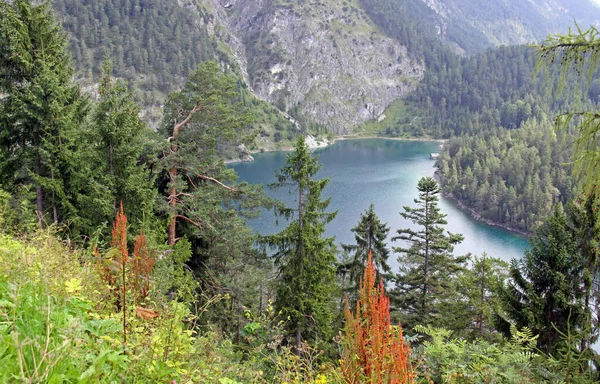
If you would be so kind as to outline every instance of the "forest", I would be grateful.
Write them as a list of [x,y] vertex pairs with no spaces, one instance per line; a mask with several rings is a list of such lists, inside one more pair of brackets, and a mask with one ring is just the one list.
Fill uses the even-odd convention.
[[[159,127],[154,131],[140,116],[140,107],[126,80],[113,77],[112,67],[122,65],[104,60],[100,70],[97,98],[82,89],[76,78],[67,35],[48,4],[24,0],[0,3],[0,367],[0,382],[297,383],[595,383],[600,379],[600,359],[593,347],[600,334],[600,293],[598,159],[597,137],[598,116],[591,102],[565,116],[566,129],[555,131],[543,104],[530,97],[481,101],[481,110],[494,111],[504,128],[478,126],[449,142],[440,160],[442,183],[425,176],[415,186],[414,203],[399,213],[412,227],[388,228],[371,207],[356,219],[355,242],[338,248],[324,230],[336,214],[322,194],[329,181],[315,176],[321,165],[300,134],[288,139],[295,144],[271,187],[290,191],[296,197],[293,207],[267,197],[262,186],[238,182],[236,173],[225,165],[226,153],[261,136],[238,76],[213,61],[191,60],[183,85],[166,96]],[[439,195],[445,191],[477,207],[493,220],[503,220],[531,232],[531,250],[509,264],[484,255],[455,255],[453,249],[464,237],[451,231],[439,207]],[[584,78],[595,70],[597,29],[550,37],[539,49],[540,74],[551,73],[552,60]],[[264,209],[270,209],[290,223],[280,233],[257,237],[246,222]],[[508,47],[503,53],[524,61],[506,70],[515,88],[528,80],[518,67],[530,62]],[[431,97],[430,103],[458,103],[469,90],[455,86],[452,94]],[[457,129],[446,124],[441,110],[439,132]],[[388,260],[397,256],[401,269],[391,270]],[[453,74],[437,81],[452,81]],[[571,168],[554,166],[572,162]],[[391,230],[392,244],[385,243]]]
[[[563,204],[577,195],[576,184],[571,177],[571,159],[577,132],[571,126],[557,132],[553,129],[556,116],[565,115],[568,111],[594,109],[598,101],[598,81],[596,72],[590,73],[590,84],[585,76],[578,78],[575,72],[566,72],[564,82],[577,85],[564,92],[557,92],[560,69],[556,64],[549,66],[546,72],[535,70],[538,57],[534,46],[504,46],[490,49],[462,58],[428,32],[432,27],[427,24],[434,16],[425,11],[417,20],[426,20],[419,26],[410,27],[412,20],[405,20],[409,13],[403,8],[409,4],[390,1],[364,1],[374,22],[389,35],[403,42],[416,42],[416,46],[408,45],[415,54],[422,55],[428,69],[423,80],[405,102],[405,111],[386,126],[384,136],[399,137],[432,137],[449,139],[438,162],[438,177],[444,193],[471,209],[474,216],[515,231],[531,235],[557,202]],[[463,34],[476,40],[481,36],[475,34]]]

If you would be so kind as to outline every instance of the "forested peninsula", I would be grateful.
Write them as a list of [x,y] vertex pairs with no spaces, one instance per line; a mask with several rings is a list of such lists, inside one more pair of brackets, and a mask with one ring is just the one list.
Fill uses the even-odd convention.
[[[337,214],[322,193],[331,179],[316,177],[321,165],[304,138],[309,134],[327,136],[324,126],[298,107],[296,118],[255,97],[230,58],[198,55],[194,43],[207,53],[218,47],[201,33],[185,36],[186,14],[172,4],[173,23],[145,30],[140,51],[134,39],[121,40],[115,29],[113,48],[132,50],[114,60],[92,60],[87,49],[120,21],[107,2],[81,2],[75,13],[98,12],[95,30],[63,16],[71,2],[41,3],[28,0],[0,1],[0,382],[36,383],[400,383],[556,383],[596,383],[600,378],[600,359],[594,347],[600,333],[600,262],[598,120],[594,94],[599,32],[595,27],[550,37],[535,49],[506,46],[468,57],[456,56],[437,40],[428,51],[429,37],[416,21],[395,29],[393,14],[405,15],[402,6],[386,0],[383,13],[358,9],[373,1],[349,2],[345,11],[363,20],[376,20],[389,38],[412,41],[405,51],[420,57],[429,69],[408,98],[390,106],[389,116],[369,127],[387,135],[450,139],[438,161],[441,182],[423,176],[415,186],[413,203],[399,211],[407,227],[391,228],[380,220],[373,205],[356,218],[353,242],[339,247],[324,231]],[[509,263],[485,255],[456,255],[453,248],[465,239],[450,228],[439,206],[439,195],[448,192],[491,219],[531,233],[531,250]],[[240,182],[225,160],[259,147],[258,141],[276,136],[293,146],[271,187],[294,195],[292,205],[268,197],[263,186]],[[280,232],[260,237],[247,224],[264,210],[272,210],[287,223]],[[147,119],[139,102],[154,100],[153,81],[166,85],[153,118]],[[160,17],[136,1],[127,15],[151,24]],[[138,79],[136,65],[156,65],[155,78]],[[585,102],[575,104],[572,84],[581,81]],[[98,84],[83,88],[81,70],[89,71]],[[562,99],[542,91],[547,83],[567,93]],[[165,68],[176,63],[185,74],[181,82]],[[64,25],[89,38],[74,44]],[[552,125],[557,110],[565,111],[561,130]],[[180,50],[171,54],[150,49],[171,44]],[[170,27],[181,39],[164,39]],[[285,2],[286,11],[304,9]],[[391,268],[390,257],[397,258],[399,268]],[[219,3],[222,13],[233,6]]]

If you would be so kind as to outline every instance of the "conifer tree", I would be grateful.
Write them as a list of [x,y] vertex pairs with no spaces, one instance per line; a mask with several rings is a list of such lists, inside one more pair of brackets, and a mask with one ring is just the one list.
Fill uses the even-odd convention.
[[600,205],[600,198],[594,193],[589,193],[580,198],[568,203],[566,212],[569,229],[573,233],[581,266],[582,274],[579,284],[583,295],[583,300],[586,319],[584,327],[588,334],[581,342],[580,350],[584,351],[597,341],[600,334],[600,314],[597,309],[600,305],[600,225],[600,219],[598,212]]
[[342,275],[344,279],[347,277],[349,281],[348,287],[346,290],[353,301],[356,297],[359,287],[360,277],[365,267],[369,253],[372,253],[373,260],[376,269],[377,277],[383,279],[384,285],[391,279],[391,270],[387,262],[389,255],[389,249],[387,248],[386,239],[390,229],[386,224],[381,222],[374,209],[374,205],[372,203],[367,210],[361,214],[359,222],[355,227],[351,229],[355,234],[355,238],[356,244],[342,244],[343,250],[350,254],[350,260],[343,261],[338,264],[338,275]]
[[[531,239],[531,250],[526,250],[524,258],[518,261],[513,259],[510,268],[510,279],[502,293],[504,317],[519,328],[527,327],[539,334],[538,347],[547,353],[554,354],[564,341],[560,336],[560,332],[566,334],[568,329],[573,334],[582,330],[582,325],[585,318],[583,296],[579,286],[582,274],[582,265],[579,261],[575,237],[568,227],[565,215],[557,206],[552,214]],[[501,329],[506,332],[508,327],[500,322]]]
[[296,352],[300,353],[302,340],[313,339],[320,337],[327,338],[331,336],[331,307],[335,286],[335,273],[336,249],[332,238],[324,238],[325,225],[335,218],[336,212],[326,212],[331,198],[323,200],[321,195],[330,179],[313,179],[320,167],[318,160],[309,151],[304,139],[301,135],[296,143],[294,153],[287,155],[287,160],[283,167],[277,174],[277,182],[272,185],[273,188],[287,187],[296,191],[296,208],[278,208],[276,213],[288,219],[293,218],[288,227],[279,233],[261,238],[262,243],[275,249],[274,257],[279,273],[275,286],[276,295],[275,308],[281,312],[283,319],[288,319],[287,326],[290,333],[295,336]]
[[59,222],[76,220],[77,212],[73,199],[79,183],[76,145],[78,128],[85,114],[87,104],[80,94],[79,88],[72,80],[73,70],[67,48],[66,37],[60,25],[54,18],[48,3],[36,4],[26,0],[16,0],[12,2],[0,2],[0,96],[0,171],[5,189],[11,190],[18,185],[30,186],[35,192],[35,203],[40,225],[45,221]]
[[[535,67],[539,71],[546,69],[552,71],[559,70],[560,76],[557,85],[558,92],[566,91],[570,93],[574,91],[580,96],[584,95],[583,90],[590,86],[599,66],[600,52],[598,48],[600,43],[600,32],[595,25],[584,31],[576,24],[576,30],[569,29],[568,34],[564,35],[559,34],[550,36],[537,47],[538,60]],[[572,110],[557,117],[557,122],[560,126],[567,127],[571,122],[575,122],[580,133],[575,144],[574,166],[573,173],[582,181],[586,193],[599,194],[598,189],[600,182],[597,170],[600,165],[598,134],[600,127],[600,115],[597,110]],[[580,81],[566,81],[569,73],[576,73]],[[555,62],[560,64],[554,67]]]
[[[178,237],[178,226],[188,226],[188,230],[216,233],[217,220],[221,217],[219,205],[226,200],[242,195],[240,189],[230,186],[238,178],[234,171],[227,169],[219,155],[219,148],[234,143],[243,143],[255,137],[247,128],[251,118],[247,109],[243,108],[235,101],[237,96],[234,78],[222,72],[215,62],[203,62],[189,77],[182,90],[170,94],[164,108],[163,126],[161,132],[169,142],[162,161],[168,179],[165,192],[167,196],[169,222],[168,231],[168,244],[173,245]],[[180,236],[186,230],[180,230]]]
[[401,319],[407,326],[412,327],[417,324],[427,325],[433,322],[435,318],[440,317],[440,307],[446,297],[445,290],[450,288],[452,280],[463,267],[468,257],[455,257],[452,252],[454,246],[462,241],[462,235],[445,232],[443,226],[447,224],[444,214],[440,213],[437,194],[441,191],[436,181],[431,177],[422,177],[418,183],[419,198],[414,200],[416,208],[405,206],[401,216],[416,225],[416,229],[400,229],[392,240],[402,240],[406,242],[406,246],[394,247],[394,251],[402,255],[397,258],[401,266],[400,271],[396,278],[396,286],[391,296],[400,312]]
[[262,186],[255,186],[237,182],[237,173],[225,165],[223,151],[252,141],[256,133],[249,127],[252,117],[248,109],[241,105],[235,79],[232,75],[226,73],[214,62],[203,62],[188,78],[181,90],[170,94],[165,104],[163,122],[158,132],[165,138],[165,146],[158,164],[160,171],[158,182],[159,192],[165,197],[159,204],[159,211],[167,221],[167,243],[174,248],[180,239],[188,238],[193,256],[186,263],[195,273],[200,282],[199,301],[208,300],[215,295],[226,293],[233,300],[213,307],[211,320],[233,331],[243,309],[258,306],[259,288],[266,274],[264,270],[265,258],[255,249],[252,233],[246,222],[246,218],[258,215],[262,205],[269,206],[270,200],[265,197]]
[[[469,333],[472,338],[487,339],[493,339],[500,335],[495,332],[494,325],[495,315],[501,306],[501,301],[499,297],[499,292],[508,276],[508,263],[500,259],[490,257],[484,252],[480,257],[474,256],[468,269],[463,272],[456,283],[456,291],[467,300],[463,301],[465,308],[459,312],[457,317],[462,317],[462,324],[458,324]],[[447,329],[456,330],[455,328],[444,325]]]
[[141,221],[154,215],[156,195],[153,176],[147,167],[149,154],[158,144],[157,137],[139,117],[140,108],[134,100],[125,83],[110,77],[110,64],[106,61],[103,66],[103,74],[99,89],[100,99],[95,109],[86,137],[90,150],[83,154],[88,174],[87,193],[82,193],[78,200],[86,223],[85,233],[92,233],[102,222],[108,222],[118,209],[118,203],[122,202],[133,228],[132,232],[137,232]]

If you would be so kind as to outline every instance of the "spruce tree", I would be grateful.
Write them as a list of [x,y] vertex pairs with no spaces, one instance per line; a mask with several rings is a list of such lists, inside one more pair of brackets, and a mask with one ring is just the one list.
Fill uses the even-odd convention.
[[4,189],[11,190],[23,184],[35,191],[35,205],[40,225],[45,221],[61,222],[77,220],[77,210],[73,200],[81,180],[78,176],[77,130],[85,114],[87,103],[81,96],[79,88],[72,80],[73,70],[67,48],[66,36],[47,3],[35,4],[26,0],[16,0],[12,2],[0,2],[0,120],[0,172]]
[[287,160],[283,167],[277,174],[277,182],[272,185],[273,188],[287,187],[296,192],[296,208],[285,207],[276,209],[276,213],[288,219],[293,218],[287,228],[280,232],[260,239],[263,244],[275,249],[274,260],[279,272],[275,285],[276,296],[275,307],[287,321],[288,332],[295,337],[296,352],[300,353],[302,340],[310,340],[319,337],[328,339],[331,335],[331,326],[332,318],[331,307],[335,286],[335,274],[336,248],[332,238],[324,238],[325,225],[335,218],[337,212],[326,212],[330,199],[322,199],[321,195],[330,179],[313,179],[320,167],[317,158],[310,153],[302,135],[296,143],[294,153],[287,155]]
[[417,324],[428,325],[440,316],[440,308],[447,297],[446,292],[452,285],[453,279],[462,269],[468,257],[454,257],[452,248],[463,240],[462,235],[445,232],[443,227],[447,222],[438,205],[438,194],[440,190],[436,181],[431,177],[422,177],[418,183],[419,198],[414,200],[416,208],[405,206],[401,216],[416,225],[416,229],[400,229],[392,240],[404,240],[406,245],[392,249],[402,255],[397,258],[401,266],[400,272],[396,277],[396,283],[392,298],[396,307],[400,312],[401,319],[409,328]]
[[342,244],[343,250],[349,254],[349,259],[342,261],[338,264],[338,275],[342,276],[343,281],[347,278],[348,282],[346,290],[354,301],[356,298],[359,288],[360,278],[365,266],[370,252],[371,252],[378,280],[383,279],[384,285],[388,283],[392,277],[390,267],[387,262],[389,255],[389,249],[387,248],[386,239],[390,229],[386,224],[381,222],[375,211],[373,203],[367,210],[361,214],[358,224],[350,230],[355,233],[355,238],[356,244]]
[[138,233],[141,222],[154,216],[155,202],[157,193],[154,184],[154,177],[148,168],[151,153],[157,150],[158,136],[139,118],[140,108],[135,102],[124,81],[110,78],[110,64],[106,61],[103,66],[103,75],[99,88],[100,97],[85,136],[89,150],[83,154],[84,162],[87,166],[88,180],[85,193],[80,194],[78,199],[86,225],[85,232],[89,234],[104,222],[110,222],[110,218],[115,215],[121,202],[132,226],[132,233]]
[[[508,268],[509,264],[501,259],[490,257],[484,252],[480,257],[474,256],[468,269],[463,272],[456,283],[456,290],[465,300],[461,300],[465,310],[458,311],[457,317],[462,317],[462,324],[457,324],[472,338],[492,340],[497,339],[500,335],[495,331],[494,326],[495,315],[501,306],[501,302],[499,292],[508,276]],[[448,327],[444,324],[446,328],[456,331],[456,327]],[[456,309],[456,305],[452,306]]]
[[568,203],[566,213],[569,228],[573,233],[582,270],[582,274],[580,282],[580,288],[583,294],[584,309],[586,318],[584,328],[587,332],[587,336],[581,341],[580,351],[588,349],[597,341],[600,334],[600,315],[597,310],[600,305],[600,248],[600,219],[598,212],[600,205],[600,198],[594,193],[588,193],[582,197]]
[[510,278],[502,292],[504,315],[504,321],[500,320],[499,325],[502,331],[507,332],[508,328],[506,321],[515,324],[518,328],[527,327],[539,335],[538,347],[548,354],[556,353],[564,341],[560,336],[560,332],[566,334],[568,329],[572,335],[582,330],[585,318],[583,293],[578,285],[582,278],[583,267],[578,255],[576,238],[568,227],[565,214],[557,206],[553,213],[531,238],[531,249],[526,251],[523,260],[512,260],[509,274]]

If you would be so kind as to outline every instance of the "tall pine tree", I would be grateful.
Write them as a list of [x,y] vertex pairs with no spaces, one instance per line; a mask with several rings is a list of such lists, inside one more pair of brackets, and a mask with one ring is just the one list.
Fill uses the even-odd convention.
[[336,248],[332,238],[324,238],[325,225],[335,218],[337,212],[326,212],[331,198],[323,200],[321,195],[330,179],[315,180],[314,176],[320,168],[317,158],[311,155],[304,139],[301,135],[296,144],[294,153],[287,155],[287,161],[277,175],[277,182],[271,186],[275,188],[287,187],[296,192],[296,208],[279,208],[276,213],[289,219],[293,217],[288,227],[279,233],[261,238],[261,242],[276,250],[274,256],[279,275],[275,284],[276,296],[275,306],[284,319],[288,319],[287,326],[289,331],[295,338],[296,352],[300,353],[302,340],[313,340],[318,337],[328,338],[332,335],[331,330],[332,315],[331,308],[333,295],[336,287],[335,276]]
[[88,176],[85,191],[78,196],[78,204],[82,209],[81,215],[85,225],[84,232],[89,234],[104,222],[108,222],[116,214],[120,201],[131,224],[132,233],[138,233],[141,222],[153,218],[157,193],[154,184],[154,177],[148,168],[150,155],[157,150],[158,137],[139,117],[140,108],[134,100],[124,81],[110,78],[110,65],[107,61],[103,65],[103,74],[99,89],[100,99],[95,108],[85,136],[88,151],[82,155]]
[[586,320],[585,325],[588,335],[583,339],[580,348],[581,352],[589,348],[597,341],[600,334],[600,292],[600,219],[598,212],[600,205],[600,199],[596,193],[586,193],[582,198],[569,202],[566,212],[568,225],[574,236],[582,270],[582,274],[580,282],[580,289],[582,290]]
[[162,165],[166,171],[167,183],[164,190],[168,205],[165,209],[169,216],[168,243],[172,246],[183,233],[197,232],[217,234],[219,223],[223,218],[223,210],[220,206],[225,201],[242,195],[240,189],[229,185],[237,179],[235,172],[227,168],[219,155],[219,148],[228,145],[247,142],[255,136],[247,129],[251,119],[249,112],[236,101],[237,94],[234,77],[224,74],[215,62],[204,62],[191,74],[181,91],[170,93],[164,109],[163,125],[161,131],[169,144],[164,153]]
[[431,177],[422,177],[418,183],[419,198],[414,200],[416,208],[405,206],[401,216],[416,225],[416,229],[400,229],[392,240],[404,240],[407,246],[395,247],[394,251],[402,255],[397,258],[401,266],[400,271],[396,278],[396,286],[391,295],[397,308],[400,312],[401,319],[407,326],[412,327],[417,324],[427,325],[432,323],[440,314],[440,309],[447,296],[445,291],[451,287],[453,278],[462,269],[467,257],[454,257],[452,248],[463,240],[462,235],[445,232],[443,227],[447,222],[438,205],[438,194],[440,190],[436,181]]
[[4,188],[10,191],[21,184],[35,190],[35,205],[40,225],[44,222],[54,222],[77,221],[77,210],[74,204],[75,193],[82,179],[78,177],[77,130],[85,115],[87,103],[81,96],[79,88],[72,80],[73,70],[67,48],[66,36],[47,3],[36,4],[26,0],[16,0],[12,2],[0,2],[0,102],[0,172]]

